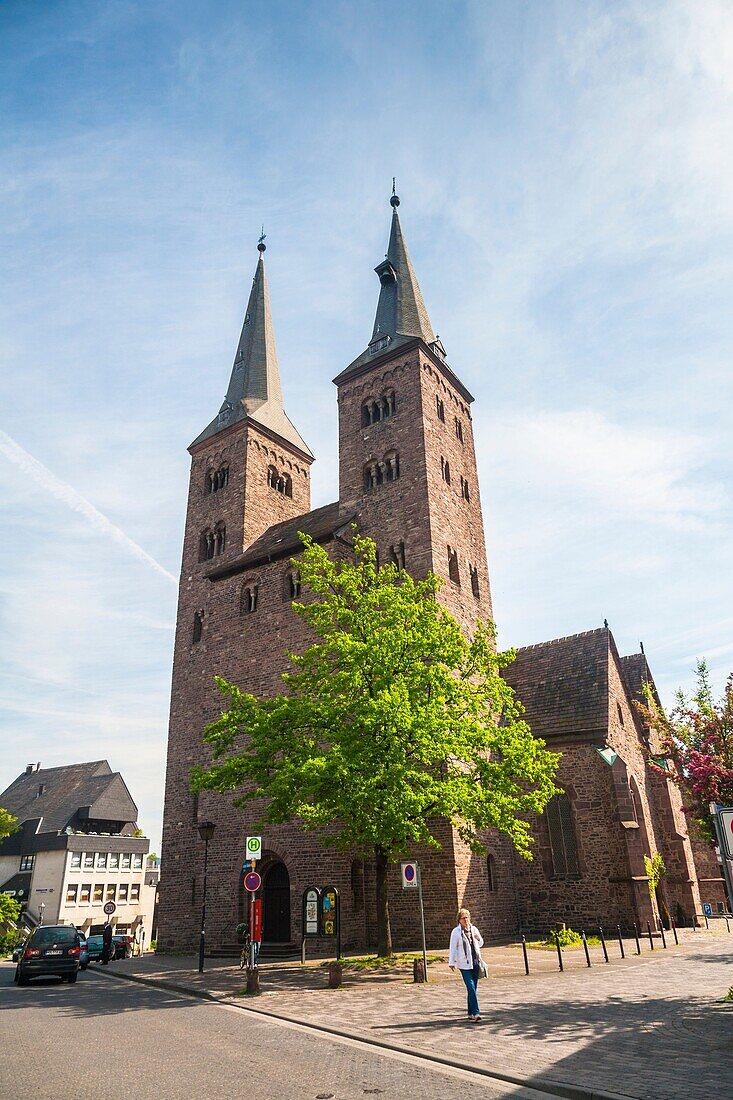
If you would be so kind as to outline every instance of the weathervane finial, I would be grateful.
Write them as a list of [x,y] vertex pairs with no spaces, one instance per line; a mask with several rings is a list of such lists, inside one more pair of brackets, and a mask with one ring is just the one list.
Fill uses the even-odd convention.
[[396,193],[396,180],[394,176],[393,179],[392,194],[390,200],[390,204],[394,209],[400,205],[400,200]]
[[264,243],[266,236],[264,232],[264,225],[262,225],[261,234],[258,240],[257,248],[260,253],[264,253],[266,249],[266,245]]

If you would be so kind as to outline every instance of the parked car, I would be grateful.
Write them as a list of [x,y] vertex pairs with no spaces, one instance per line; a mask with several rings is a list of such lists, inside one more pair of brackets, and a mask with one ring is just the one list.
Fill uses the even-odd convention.
[[80,969],[83,970],[87,969],[90,959],[87,940],[83,933],[83,932],[76,930],[79,937],[80,945]]
[[103,938],[101,934],[95,934],[87,938],[87,948],[89,961],[101,960],[103,949]]
[[28,938],[24,940],[14,948],[12,955],[12,961],[16,963],[18,962],[25,949],[26,943],[28,942]]
[[133,955],[133,941],[131,937],[127,935],[119,934],[113,936],[113,945],[114,953],[110,956],[113,960],[129,958]]
[[16,968],[15,979],[18,985],[26,985],[30,978],[46,975],[55,975],[70,983],[76,983],[79,968],[81,951],[79,936],[76,929],[70,925],[44,926],[36,928],[26,943]]

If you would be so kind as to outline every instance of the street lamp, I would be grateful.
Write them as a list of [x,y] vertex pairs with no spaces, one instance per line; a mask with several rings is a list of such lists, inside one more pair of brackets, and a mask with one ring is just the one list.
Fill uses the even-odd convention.
[[202,911],[200,932],[199,951],[199,963],[198,967],[199,973],[203,973],[204,967],[206,904],[208,849],[209,842],[213,836],[215,828],[215,823],[209,821],[199,822],[198,829],[199,833],[205,844]]
[[46,907],[44,902],[41,902],[39,906],[40,918],[38,923],[42,926],[43,924],[43,919],[45,907]]

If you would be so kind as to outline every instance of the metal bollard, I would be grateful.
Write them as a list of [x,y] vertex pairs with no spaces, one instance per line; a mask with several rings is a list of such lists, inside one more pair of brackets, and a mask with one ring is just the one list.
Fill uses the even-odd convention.
[[528,976],[530,972],[529,965],[527,948],[525,935],[523,933],[521,938],[523,954],[524,959],[525,973]]
[[586,959],[587,967],[589,968],[591,967],[591,963],[587,941],[585,931],[582,929],[581,933],[584,950]]
[[673,919],[671,923],[675,942],[676,945],[679,945],[679,941],[677,931],[676,924]]
[[617,924],[617,931],[620,950],[622,960],[625,959],[625,953],[620,924]]
[[602,927],[599,925],[599,931],[604,957],[605,963],[609,963],[609,958],[605,939]]
[[654,948],[653,937],[651,929],[650,921],[647,921],[647,930],[650,944],[650,948],[653,952]]
[[660,919],[660,930],[662,945],[665,950],[667,947],[663,922]]
[[727,915],[725,917],[726,926],[728,934],[730,934],[730,928],[729,919]]
[[705,922],[706,930],[709,930],[709,922],[708,917],[706,913],[704,913],[704,918]]
[[562,952],[559,936],[559,932],[555,930],[555,936],[559,967],[560,972],[564,971]]
[[343,969],[342,964],[338,961],[333,961],[329,963],[328,974],[328,987],[331,989],[338,989],[342,983]]
[[639,930],[637,925],[634,920],[634,933],[636,944],[636,951],[637,955],[641,956],[641,947],[639,935]]

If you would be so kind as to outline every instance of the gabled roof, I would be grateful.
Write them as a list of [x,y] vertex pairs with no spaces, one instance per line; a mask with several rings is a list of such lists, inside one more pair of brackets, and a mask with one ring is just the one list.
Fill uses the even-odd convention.
[[353,521],[354,513],[341,513],[338,501],[269,527],[240,557],[207,572],[208,579],[216,580],[242,572],[266,561],[291,556],[303,549],[299,536],[300,532],[308,535],[316,542],[323,542],[337,535]]
[[516,661],[501,672],[526,709],[526,718],[536,736],[546,739],[579,736],[605,736],[608,726],[610,632],[606,627],[518,649]]
[[194,441],[191,448],[210,438],[231,425],[249,417],[287,442],[291,443],[307,456],[313,458],[312,454],[285,412],[264,261],[265,246],[261,241],[258,247],[260,252],[226,396],[218,415]]
[[0,795],[0,804],[22,823],[27,820],[41,819],[38,831],[42,833],[56,833],[85,818],[128,823],[137,821],[137,808],[129,794],[120,773],[112,771],[106,759],[53,768],[33,770],[22,774]]

